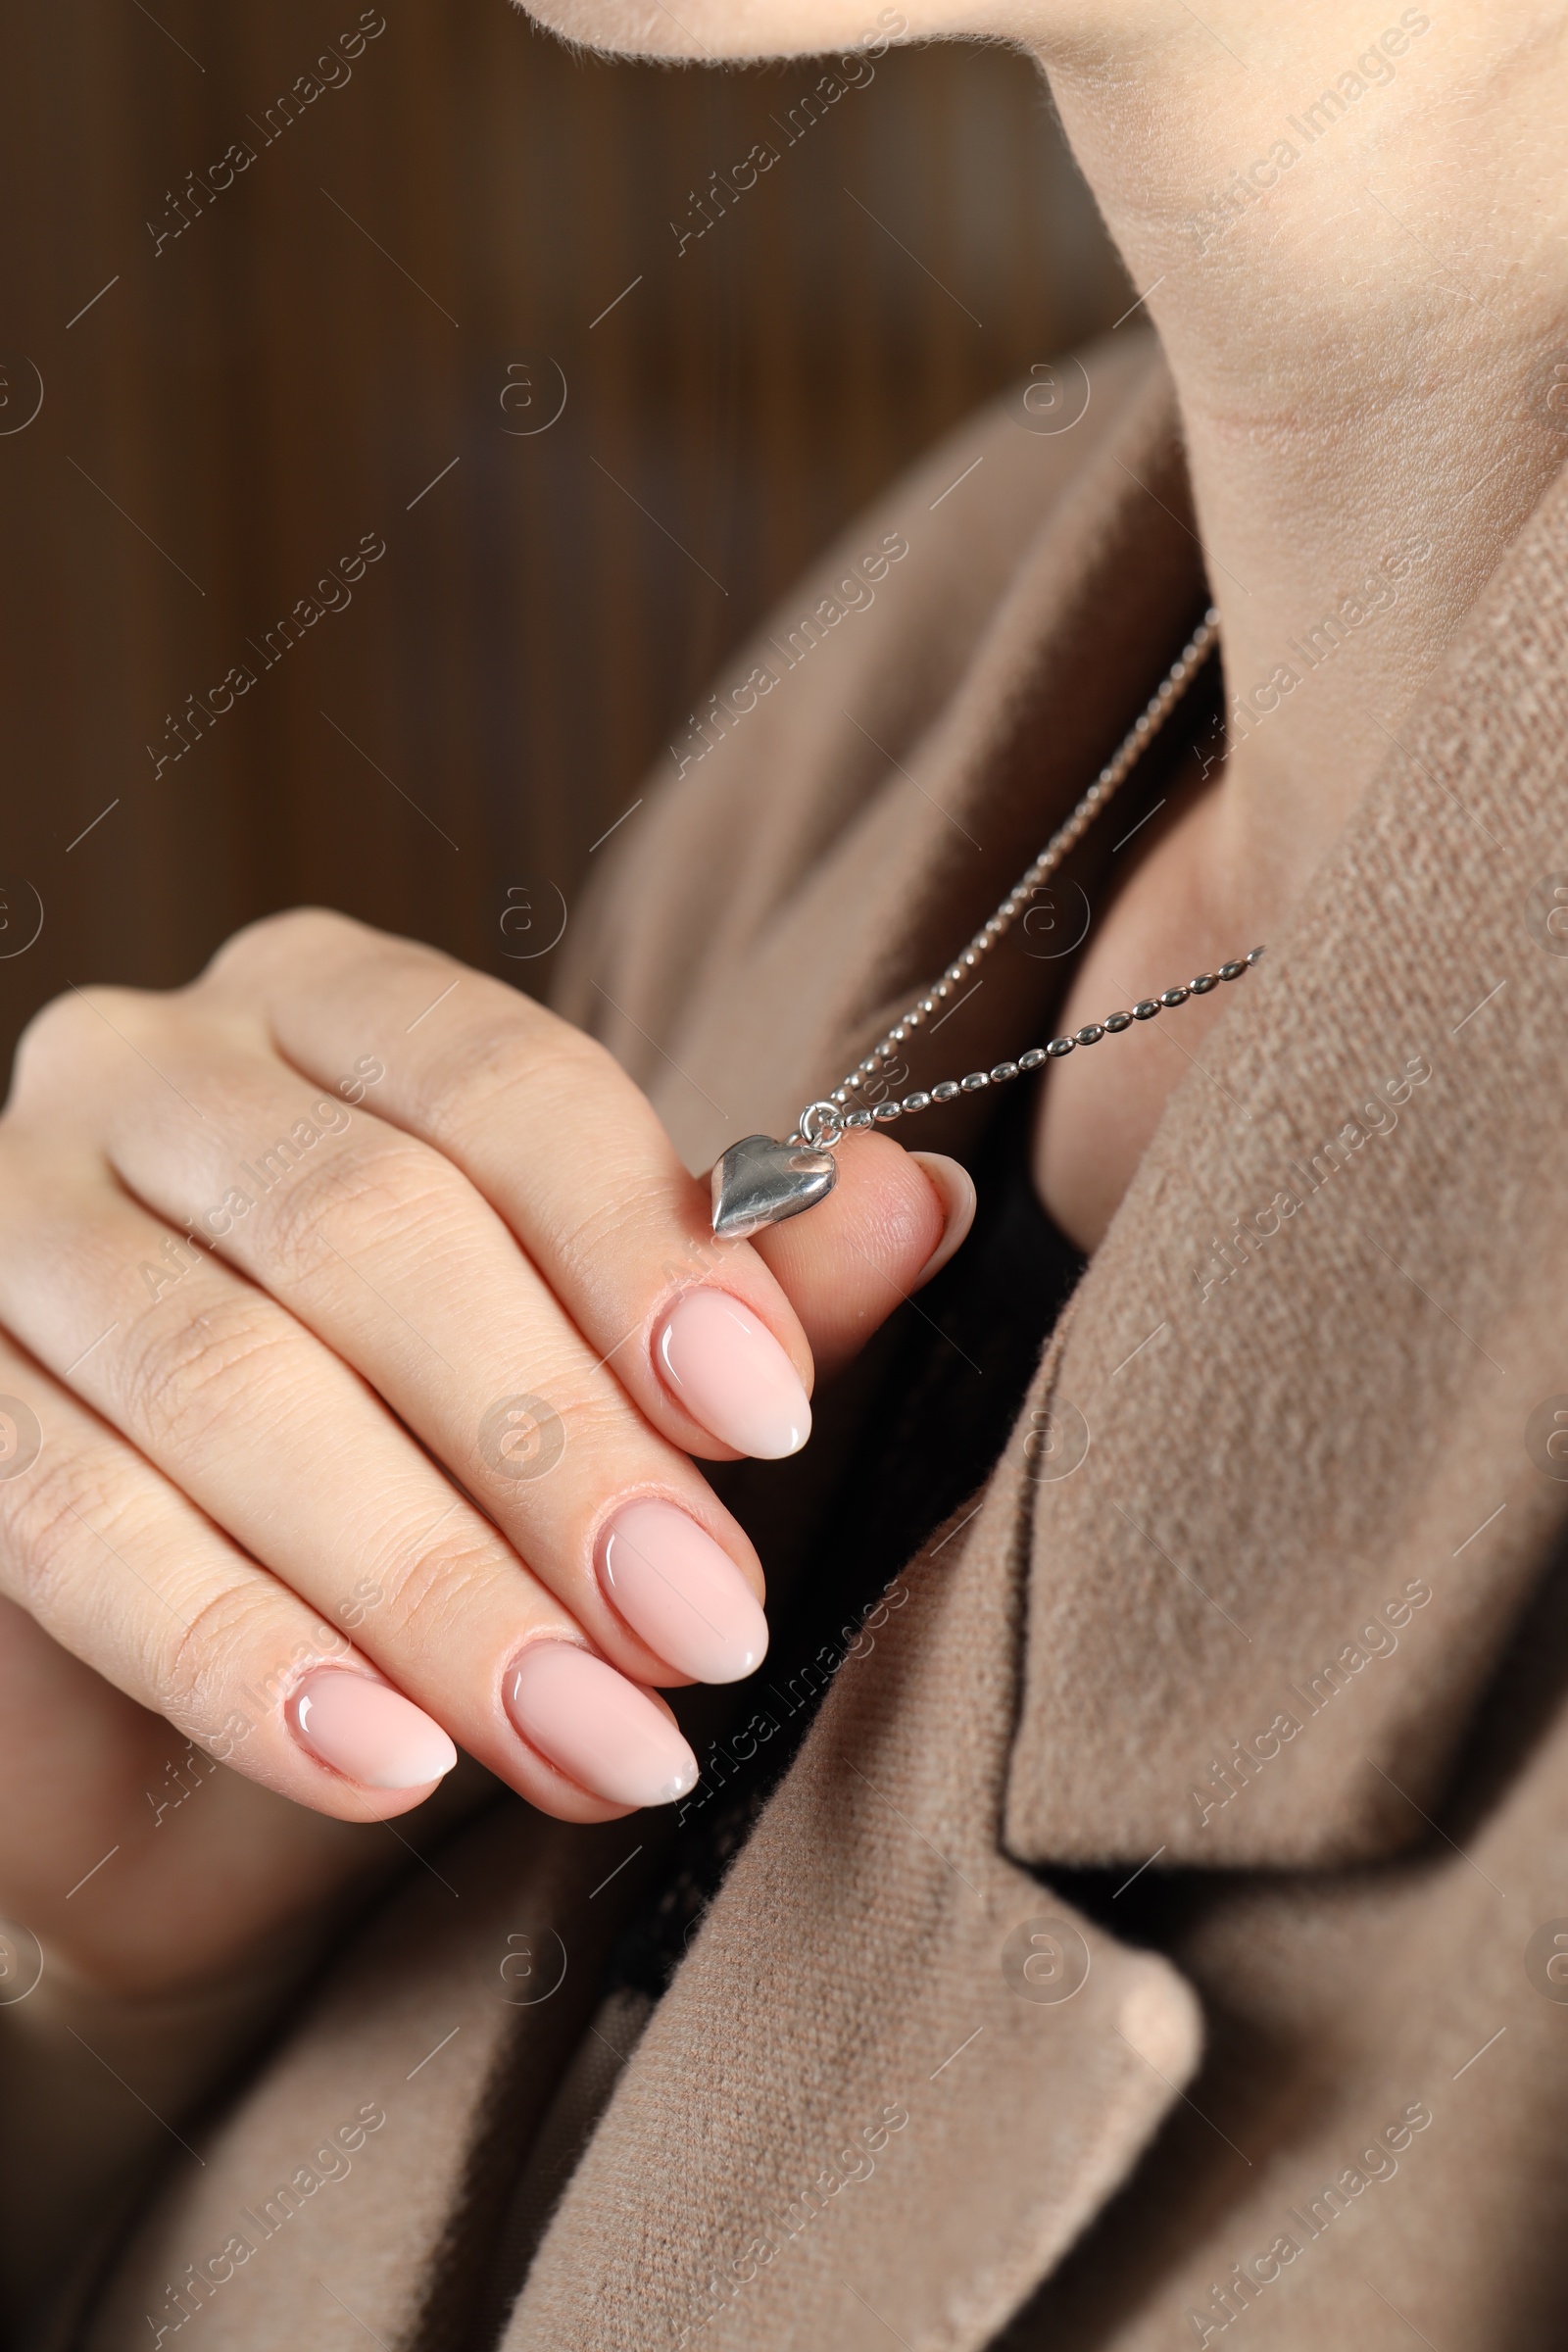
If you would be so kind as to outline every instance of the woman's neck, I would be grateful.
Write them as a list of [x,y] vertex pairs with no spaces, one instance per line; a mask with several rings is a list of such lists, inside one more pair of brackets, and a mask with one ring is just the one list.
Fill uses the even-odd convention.
[[[1501,555],[1568,453],[1568,46],[1563,10],[1540,0],[1442,0],[1420,7],[1202,0],[1201,20],[1181,0],[1023,0],[1053,21],[1035,39],[1067,131],[1160,335],[1176,380],[1209,581],[1221,612],[1229,721],[1224,769],[1173,801],[1099,918],[1057,1020],[1066,1029],[1164,984],[1163,975],[1278,936]],[[1081,1248],[1096,1248],[1162,1113],[1220,1007],[1217,997],[1117,1044],[1117,1057],[1079,1054],[1053,1066],[1039,1105],[1033,1163],[1041,1199]]]
[[1508,543],[1568,453],[1568,24],[1544,0],[1438,1],[1430,7],[1279,9],[1256,0],[1207,0],[1202,23],[1178,0],[1121,8],[1116,27],[1053,28],[1033,38],[1070,139],[1160,334],[1178,388],[1209,580],[1222,615],[1231,749],[1209,833],[1210,889],[1254,927],[1276,928],[1371,780],[1410,704]]

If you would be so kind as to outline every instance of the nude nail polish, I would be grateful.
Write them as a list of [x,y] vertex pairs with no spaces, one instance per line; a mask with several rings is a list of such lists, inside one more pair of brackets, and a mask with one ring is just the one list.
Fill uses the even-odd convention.
[[598,1540],[596,1564],[603,1589],[622,1618],[669,1666],[702,1682],[724,1685],[753,1672],[766,1652],[768,1635],[765,1615],[749,1583],[731,1557],[687,1512],[664,1499],[646,1497],[631,1501],[614,1514]]
[[285,1714],[302,1745],[320,1761],[368,1788],[395,1789],[419,1787],[441,1779],[457,1763],[458,1749],[443,1729],[403,1694],[363,1675],[335,1668],[316,1669],[304,1679],[287,1703]]
[[655,1361],[674,1395],[710,1434],[745,1454],[763,1459],[783,1458],[802,1448],[810,1433],[811,1417],[807,1394],[786,1351],[757,1315],[726,1291],[700,1286],[684,1292],[664,1317],[655,1338]]
[[637,1686],[573,1642],[541,1639],[524,1649],[507,1676],[503,1695],[508,1714],[520,1736],[584,1788],[613,1802],[638,1807],[667,1803],[689,1792],[699,1778],[698,1761],[674,1723]]

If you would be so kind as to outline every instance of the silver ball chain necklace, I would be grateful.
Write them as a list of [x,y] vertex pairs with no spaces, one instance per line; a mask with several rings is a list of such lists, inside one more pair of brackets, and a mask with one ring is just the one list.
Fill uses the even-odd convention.
[[1261,947],[1151,998],[996,1065],[869,1106],[854,1101],[856,1090],[880,1076],[885,1062],[945,1004],[1010,928],[1037,889],[1056,870],[1119,788],[1185,694],[1217,643],[1219,614],[1211,607],[1119,748],[1038,857],[939,980],[907,1009],[827,1099],[808,1103],[787,1142],[757,1134],[741,1140],[724,1152],[711,1171],[711,1223],[715,1238],[739,1239],[803,1212],[824,1199],[837,1181],[836,1147],[848,1132],[881,1126],[1027,1075],[1048,1063],[1232,982],[1262,958]]

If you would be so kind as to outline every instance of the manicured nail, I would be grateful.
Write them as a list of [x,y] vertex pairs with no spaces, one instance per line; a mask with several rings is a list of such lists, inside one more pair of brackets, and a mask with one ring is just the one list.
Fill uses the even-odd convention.
[[908,1155],[920,1166],[940,1198],[946,1219],[943,1237],[934,1252],[915,1278],[910,1290],[919,1291],[951,1259],[967,1237],[973,1222],[977,1201],[976,1188],[968,1170],[949,1155],[914,1151]]
[[807,1443],[811,1424],[809,1401],[789,1356],[759,1317],[728,1293],[709,1286],[687,1290],[665,1316],[655,1340],[656,1359],[670,1388],[695,1418],[718,1440],[755,1458],[775,1459],[791,1455]]
[[708,1684],[725,1684],[751,1674],[766,1652],[768,1634],[765,1614],[741,1571],[720,1545],[682,1509],[662,1499],[639,1498],[622,1507],[608,1524],[599,1541],[597,1562],[602,1585],[620,1615],[659,1656],[678,1671]]
[[581,1787],[612,1801],[636,1807],[667,1803],[687,1793],[700,1777],[697,1759],[674,1724],[638,1687],[574,1643],[541,1639],[526,1647],[507,1678],[503,1696],[511,1720],[521,1736]]
[[368,1788],[399,1789],[422,1786],[440,1779],[454,1767],[459,1751],[442,1728],[400,1692],[351,1671],[318,1668],[303,1680],[288,1703],[286,1713],[302,1744],[319,1760]]

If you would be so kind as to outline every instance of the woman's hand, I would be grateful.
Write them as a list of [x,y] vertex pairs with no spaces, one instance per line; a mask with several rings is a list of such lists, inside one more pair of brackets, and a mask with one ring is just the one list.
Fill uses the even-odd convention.
[[645,1098],[598,1046],[528,1000],[425,949],[313,910],[268,920],[237,936],[191,988],[170,995],[75,991],[47,1007],[25,1035],[0,1138],[0,1592],[16,1606],[0,1683],[40,1702],[9,1713],[0,1772],[47,1771],[68,1799],[0,1831],[0,1909],[47,1933],[100,1913],[89,1887],[66,1889],[113,1842],[102,1891],[162,1849],[157,1757],[208,1855],[254,1933],[279,1912],[273,1875],[301,1866],[290,1899],[342,1872],[346,1834],[275,1800],[350,1825],[395,1817],[427,1796],[463,1749],[549,1814],[590,1822],[681,1794],[698,1768],[654,1685],[749,1674],[766,1646],[758,1557],[689,1457],[782,1456],[806,1442],[814,1363],[850,1355],[967,1223],[963,1188],[872,1134],[843,1146],[839,1189],[808,1218],[745,1244],[712,1242],[705,1184],[686,1173]]

